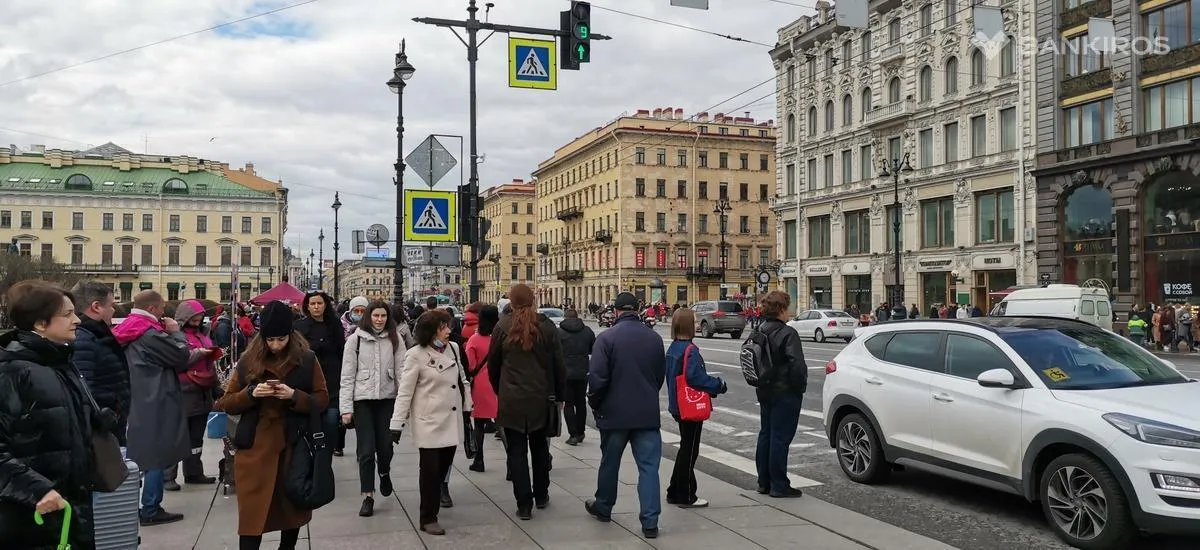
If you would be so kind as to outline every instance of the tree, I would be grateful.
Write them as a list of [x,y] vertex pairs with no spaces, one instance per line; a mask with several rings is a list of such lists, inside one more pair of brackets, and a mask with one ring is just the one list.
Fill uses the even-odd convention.
[[0,253],[0,329],[8,326],[6,295],[9,288],[19,282],[32,279],[38,279],[59,284],[64,288],[69,289],[79,281],[85,278],[82,273],[69,270],[65,265],[51,260],[36,259],[18,254],[6,253]]

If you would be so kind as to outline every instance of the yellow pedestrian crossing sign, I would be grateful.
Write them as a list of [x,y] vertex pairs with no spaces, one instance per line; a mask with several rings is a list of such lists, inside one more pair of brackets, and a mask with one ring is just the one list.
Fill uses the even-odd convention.
[[557,66],[555,41],[517,38],[509,37],[509,87],[554,90],[557,86]]
[[411,242],[457,242],[457,193],[453,191],[437,191],[405,190],[405,212],[406,222],[404,230],[404,240]]

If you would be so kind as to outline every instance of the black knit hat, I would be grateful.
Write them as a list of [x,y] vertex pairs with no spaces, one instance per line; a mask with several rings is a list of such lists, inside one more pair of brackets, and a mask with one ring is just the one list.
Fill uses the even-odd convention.
[[273,301],[268,303],[261,314],[260,319],[261,326],[260,331],[263,337],[267,338],[289,336],[293,331],[294,314],[289,306],[280,301]]

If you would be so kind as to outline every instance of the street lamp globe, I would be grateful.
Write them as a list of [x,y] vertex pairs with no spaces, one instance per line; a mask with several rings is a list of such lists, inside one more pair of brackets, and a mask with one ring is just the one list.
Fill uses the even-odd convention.
[[335,212],[335,213],[339,210],[342,205],[338,193],[335,193],[335,200],[331,206],[331,207]]
[[396,54],[396,59],[393,78],[386,82],[393,93],[399,94],[401,89],[404,85],[404,82],[410,79],[415,71],[415,68],[408,62],[405,50],[405,41],[402,40],[399,53]]

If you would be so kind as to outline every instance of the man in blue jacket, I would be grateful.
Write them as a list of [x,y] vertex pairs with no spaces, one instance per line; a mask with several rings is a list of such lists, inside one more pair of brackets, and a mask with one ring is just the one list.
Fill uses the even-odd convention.
[[661,510],[659,470],[662,451],[660,424],[659,393],[664,383],[666,362],[662,337],[640,321],[637,298],[625,291],[616,297],[614,306],[619,316],[613,327],[600,334],[596,339],[589,364],[588,382],[589,386],[588,401],[593,411],[600,434],[602,455],[595,496],[584,503],[587,512],[601,522],[611,521],[611,512],[616,502],[620,463],[626,446],[631,446],[639,475],[637,490],[640,502],[640,521],[645,538],[656,538],[658,534],[658,521]]
[[109,408],[118,416],[114,428],[114,435],[122,446],[126,445],[126,428],[129,414],[131,394],[129,372],[124,351],[113,335],[111,325],[115,309],[115,296],[111,286],[97,281],[81,281],[72,290],[75,300],[75,310],[79,313],[80,321],[73,346],[72,362],[80,372],[98,405],[102,408]]

